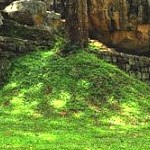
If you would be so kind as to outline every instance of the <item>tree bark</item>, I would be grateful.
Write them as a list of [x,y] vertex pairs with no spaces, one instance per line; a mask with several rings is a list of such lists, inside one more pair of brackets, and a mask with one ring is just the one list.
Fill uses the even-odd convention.
[[88,21],[87,4],[87,0],[67,0],[67,9],[66,24],[68,31],[68,35],[70,42],[71,45],[75,45],[82,48],[87,46],[88,42]]

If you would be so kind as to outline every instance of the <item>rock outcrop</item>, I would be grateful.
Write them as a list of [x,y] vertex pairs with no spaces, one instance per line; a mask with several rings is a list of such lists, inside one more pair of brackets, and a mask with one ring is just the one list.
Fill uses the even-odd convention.
[[39,2],[35,1],[19,0],[13,2],[4,9],[4,13],[5,11],[11,19],[17,21],[19,23],[27,25],[31,25],[31,26],[35,25],[39,25],[43,23],[44,17],[46,13],[47,9],[46,8],[46,4],[44,2],[38,1]]
[[[16,47],[18,47],[18,42],[19,40],[15,40],[13,39],[17,39],[29,41],[31,48],[32,42],[33,44],[33,49],[35,49],[35,45],[39,47],[50,47],[53,39],[54,37],[54,32],[58,30],[60,28],[61,22],[60,18],[61,18],[60,14],[56,13],[52,11],[47,11],[46,3],[44,2],[50,2],[50,0],[45,1],[35,0],[15,0],[17,1],[12,0],[8,0],[4,1],[5,0],[0,0],[1,3],[3,3],[3,6],[7,4],[8,4],[2,11],[1,9],[0,18],[0,36],[3,37],[7,37],[11,38],[13,42],[12,43],[14,50],[15,51],[16,51]],[[2,39],[0,43],[0,48],[2,52],[8,51],[13,48],[9,47],[11,39],[8,45],[6,42],[2,43]],[[21,46],[19,46],[23,48],[24,49],[20,51],[23,52],[29,51],[28,45],[26,48]],[[16,53],[17,54],[21,52]],[[16,44],[15,41],[17,42]]]
[[150,1],[148,0],[88,0],[89,12],[90,32],[93,37],[102,41],[108,45],[112,46],[119,49],[121,51],[129,52],[130,53],[139,54],[146,53],[150,51]]
[[48,11],[47,8],[46,2],[50,2],[50,0],[0,0],[0,87],[6,80],[8,72],[9,69],[10,71],[11,63],[11,59],[15,57],[37,49],[37,48],[44,49],[52,47],[55,32],[57,32],[61,26],[61,15],[52,11]]

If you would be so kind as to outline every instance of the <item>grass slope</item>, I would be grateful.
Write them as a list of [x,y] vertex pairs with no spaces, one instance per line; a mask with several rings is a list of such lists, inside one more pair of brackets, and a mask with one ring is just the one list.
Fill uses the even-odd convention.
[[52,50],[34,52],[28,55],[18,58],[14,62],[9,81],[0,91],[0,149],[23,150],[27,149],[38,150],[117,150],[121,149],[132,150],[149,150],[150,134],[150,115],[150,93],[149,95],[150,88],[145,84],[127,75],[116,67],[105,62],[99,59],[94,55],[83,51],[64,57],[58,56],[54,49]]

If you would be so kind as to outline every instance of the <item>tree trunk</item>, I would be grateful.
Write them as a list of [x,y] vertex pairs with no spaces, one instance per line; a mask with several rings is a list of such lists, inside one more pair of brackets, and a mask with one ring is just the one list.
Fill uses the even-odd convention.
[[88,22],[87,5],[87,0],[67,0],[67,9],[66,24],[68,30],[68,34],[70,42],[71,45],[75,45],[82,48],[87,46],[88,42]]

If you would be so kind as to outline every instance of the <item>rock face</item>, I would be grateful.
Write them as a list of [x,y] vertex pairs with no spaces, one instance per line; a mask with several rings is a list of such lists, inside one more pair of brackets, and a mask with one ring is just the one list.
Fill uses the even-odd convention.
[[97,39],[98,39],[109,45],[113,46],[120,49],[122,51],[139,54],[148,52],[150,49],[149,45],[150,41],[150,1],[148,0],[88,0],[89,5],[89,13],[90,31],[91,35]]
[[46,4],[44,2],[38,1],[39,2],[31,0],[29,1],[23,0],[21,1],[15,1],[13,2],[4,9],[4,11],[8,14],[10,18],[18,22],[19,23],[29,25],[39,25],[43,23],[44,17],[46,13],[47,9],[46,8]]
[[[61,18],[60,14],[56,13],[52,11],[47,11],[46,3],[44,2],[50,2],[50,0],[45,1],[35,0],[16,0],[18,1],[10,0],[0,0],[1,4],[3,2],[6,6],[6,1],[8,5],[4,10],[0,10],[0,35],[1,39],[6,39],[4,40],[0,40],[0,51],[1,49],[0,55],[4,53],[5,53],[5,51],[9,52],[10,51],[16,53],[13,55],[15,55],[29,51],[34,50],[35,46],[42,47],[49,47],[52,45],[53,35],[55,31],[59,30],[59,29],[61,22],[60,18]],[[28,45],[29,43],[30,47],[29,49]],[[20,42],[20,46],[19,48],[19,44]]]
[[54,27],[54,25],[56,29],[60,24],[60,18],[61,18],[60,14],[56,13],[52,11],[47,11],[47,5],[46,5],[49,1],[44,2],[37,0],[28,0],[30,1],[24,0],[18,0],[13,2],[4,9],[5,16],[9,19],[13,20],[21,24],[27,25],[30,26],[41,26],[45,27],[45,26],[50,29]]
[[[35,49],[35,45],[39,47],[50,47],[54,35],[53,35],[55,31],[59,30],[60,24],[61,26],[60,14],[56,13],[52,11],[47,11],[47,8],[46,3],[51,2],[51,0],[42,0],[44,1],[36,0],[0,0],[0,4],[4,4],[2,5],[4,6],[8,4],[9,5],[4,8],[5,9],[0,11],[0,36],[4,37],[8,37],[11,39],[19,39],[25,41],[25,40],[29,41],[29,42],[31,46],[33,42],[33,49]],[[9,40],[8,45],[5,39],[3,42],[1,39],[0,43],[0,47],[1,51],[5,51],[14,48],[15,52],[18,46],[18,42],[16,43],[14,42],[19,40]],[[22,52],[26,52],[25,48],[26,49],[29,50],[29,49],[26,43],[24,46],[19,46],[23,48]],[[9,46],[11,41],[12,41],[13,45],[12,48]],[[27,46],[26,48],[24,47]]]
[[12,2],[16,0],[0,0],[0,10],[2,10],[8,5]]

